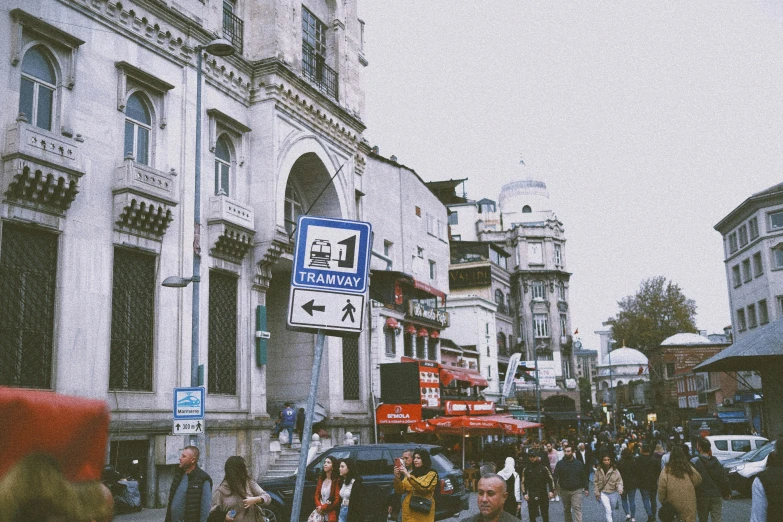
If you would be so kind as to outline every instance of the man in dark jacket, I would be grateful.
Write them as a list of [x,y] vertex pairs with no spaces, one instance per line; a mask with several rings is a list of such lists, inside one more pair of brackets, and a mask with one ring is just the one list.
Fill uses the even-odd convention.
[[722,522],[722,504],[723,498],[729,499],[731,495],[731,488],[724,468],[716,458],[712,456],[710,442],[702,437],[697,442],[699,455],[690,461],[702,477],[702,482],[696,489],[697,510],[699,522],[707,522],[710,515],[713,522]]
[[583,496],[587,496],[589,491],[589,476],[585,470],[585,466],[578,460],[574,456],[572,446],[565,445],[564,450],[564,458],[556,464],[553,476],[556,486],[560,488],[560,493],[563,499],[564,516],[565,522],[572,522],[572,512],[574,522],[582,522],[582,500]]
[[635,472],[644,507],[647,514],[648,520],[655,520],[657,511],[657,495],[658,479],[661,471],[661,467],[659,462],[655,456],[651,454],[651,446],[649,442],[643,442],[641,449],[641,454],[634,460]]
[[548,460],[546,465],[542,463],[540,453],[531,450],[528,454],[529,459],[529,463],[523,470],[521,476],[521,487],[524,498],[528,504],[529,517],[531,522],[535,521],[538,513],[540,510],[543,522],[549,522],[549,500],[554,497],[554,481],[548,465]]
[[769,444],[775,444],[775,449],[768,455],[766,469],[755,478],[752,485],[752,501],[750,522],[767,522],[778,519],[783,510],[783,454],[781,454],[781,438],[777,441]]
[[197,466],[200,452],[195,446],[187,446],[183,450],[179,459],[179,466],[170,489],[168,507],[165,522],[206,522],[211,507],[212,487],[212,481],[209,475]]

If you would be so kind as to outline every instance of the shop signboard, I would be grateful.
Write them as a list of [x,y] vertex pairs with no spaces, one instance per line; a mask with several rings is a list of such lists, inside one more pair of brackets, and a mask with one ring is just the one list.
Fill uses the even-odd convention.
[[422,420],[422,406],[419,404],[381,404],[376,410],[376,423],[380,425],[397,424],[413,424],[418,421]]
[[449,286],[451,289],[460,288],[468,288],[486,286],[491,285],[491,269],[489,265],[484,266],[454,269],[449,270]]
[[440,380],[439,367],[437,363],[428,361],[420,361],[419,366],[421,401],[421,405],[430,408],[440,408]]
[[[539,383],[541,388],[553,388],[557,387],[556,380],[557,375],[556,370],[556,361],[538,360]],[[527,379],[518,379],[515,381],[517,388],[528,388],[535,387],[535,379],[536,375],[535,366],[535,361],[522,361],[519,366],[526,368]]]
[[495,413],[495,403],[491,401],[456,401],[448,400],[444,402],[444,413],[447,415],[464,415],[468,414],[473,415],[489,415]]
[[449,326],[449,313],[444,310],[430,307],[414,300],[409,300],[409,313],[410,317],[437,325],[438,327],[445,328]]

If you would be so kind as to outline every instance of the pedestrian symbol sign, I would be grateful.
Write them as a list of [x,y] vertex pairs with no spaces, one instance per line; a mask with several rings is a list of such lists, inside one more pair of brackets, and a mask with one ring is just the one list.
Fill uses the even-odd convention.
[[172,432],[174,435],[187,434],[203,434],[205,430],[205,423],[203,419],[191,420],[175,420],[173,422]]
[[301,328],[320,328],[327,330],[350,332],[361,332],[364,312],[365,295],[330,291],[319,291],[292,287],[291,291],[288,322],[289,326]]
[[371,224],[364,222],[306,216],[300,216],[298,224],[294,264],[291,284],[295,287],[322,290],[332,290],[362,294],[367,291],[367,279],[370,255]]
[[175,420],[190,419],[203,419],[204,415],[204,387],[189,387],[187,388],[174,388],[174,407],[173,411]]

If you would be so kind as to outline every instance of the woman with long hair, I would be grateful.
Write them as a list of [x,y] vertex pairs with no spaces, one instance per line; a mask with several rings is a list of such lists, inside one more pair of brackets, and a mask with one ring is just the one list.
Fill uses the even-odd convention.
[[360,522],[364,520],[364,495],[362,479],[356,471],[355,462],[351,459],[342,459],[339,463],[339,483],[340,487],[339,492],[340,499],[339,522]]
[[257,518],[255,505],[267,505],[271,503],[271,498],[250,476],[244,459],[239,456],[230,456],[224,465],[225,477],[212,496],[212,512],[218,509],[226,513],[225,520],[229,522],[234,521],[238,522],[245,521],[254,522]]
[[594,493],[596,498],[603,506],[607,522],[613,522],[613,510],[619,507],[619,497],[623,492],[623,481],[621,476],[614,463],[612,451],[608,451],[602,455],[599,465],[595,472],[594,481]]
[[340,505],[339,461],[336,457],[330,456],[323,461],[323,470],[319,477],[315,492],[315,504],[317,512],[321,514],[325,518],[326,522],[337,522]]
[[669,503],[683,522],[696,522],[696,493],[695,489],[702,481],[702,477],[691,464],[688,459],[686,450],[680,445],[676,445],[672,448],[670,458],[660,475],[658,483],[658,499],[662,506]]
[[636,476],[636,469],[633,452],[630,446],[622,451],[620,459],[617,464],[617,468],[620,473],[623,484],[623,490],[621,496],[622,506],[626,516],[626,520],[630,519],[631,522],[636,522],[635,517],[636,508],[635,503],[636,492],[638,488],[638,480]]
[[[439,481],[438,475],[432,468],[431,456],[428,451],[422,448],[416,448],[413,453],[413,468],[409,471],[404,467],[394,469],[399,471],[399,475],[396,475],[394,485],[396,493],[407,493],[402,508],[402,522],[434,522],[435,512],[435,506],[434,493]],[[429,511],[424,512],[422,507],[411,509],[411,500],[424,499],[424,505],[428,499],[430,507]],[[421,502],[415,502],[415,505],[421,505]]]

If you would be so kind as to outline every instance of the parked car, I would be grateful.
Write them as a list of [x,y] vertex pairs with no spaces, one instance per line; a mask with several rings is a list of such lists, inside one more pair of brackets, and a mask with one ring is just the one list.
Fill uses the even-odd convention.
[[713,435],[705,437],[711,443],[712,455],[722,462],[730,459],[737,458],[750,451],[760,448],[769,441],[763,437],[748,435]]
[[743,495],[750,496],[753,481],[758,474],[766,468],[767,457],[775,449],[775,443],[767,443],[759,448],[746,453],[738,458],[726,460],[723,464],[724,468],[727,472],[732,489]]
[[[468,509],[468,493],[465,488],[463,473],[450,462],[440,446],[398,443],[390,444],[339,446],[328,449],[317,457],[306,468],[305,483],[300,514],[300,520],[304,521],[315,508],[314,497],[318,477],[322,471],[324,459],[329,456],[339,459],[348,458],[354,459],[358,472],[362,477],[368,497],[365,504],[368,508],[365,519],[372,522],[386,522],[388,515],[388,509],[393,492],[393,476],[394,458],[401,456],[403,450],[418,447],[428,450],[432,457],[433,469],[438,473],[440,482],[435,493],[435,519],[439,520],[459,515],[461,511]],[[274,514],[276,522],[284,522],[290,519],[295,486],[296,475],[288,477],[260,482],[261,487],[272,497],[272,505],[267,508]]]

